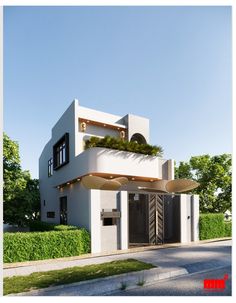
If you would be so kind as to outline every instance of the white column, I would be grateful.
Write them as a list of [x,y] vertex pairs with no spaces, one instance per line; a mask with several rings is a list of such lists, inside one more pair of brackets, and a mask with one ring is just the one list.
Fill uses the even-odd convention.
[[192,219],[191,223],[192,223],[191,227],[192,231],[192,241],[199,241],[199,195],[192,195],[191,200],[191,207]]
[[172,159],[168,160],[168,180],[173,180],[175,179],[174,172],[174,161],[175,160]]
[[91,253],[100,253],[101,251],[101,215],[100,190],[90,190],[90,222],[91,242]]
[[128,249],[128,195],[127,191],[121,191],[120,194],[120,209],[121,213],[120,224],[120,229],[121,249]]
[[182,243],[186,243],[188,242],[188,238],[187,221],[187,198],[186,194],[181,194],[180,197],[180,242]]

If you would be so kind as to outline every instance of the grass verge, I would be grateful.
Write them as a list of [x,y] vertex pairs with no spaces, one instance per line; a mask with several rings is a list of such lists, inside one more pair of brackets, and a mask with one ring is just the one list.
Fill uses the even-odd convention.
[[33,273],[27,276],[18,276],[8,277],[4,278],[4,282],[3,287],[4,295],[15,293],[25,292],[36,289],[45,288],[51,286],[66,284],[88,280],[110,276],[124,273],[137,271],[154,268],[153,264],[146,263],[133,259],[128,259],[124,260],[114,261],[100,264],[81,266],[83,267],[73,267],[60,270],[55,270],[44,272],[39,272]]

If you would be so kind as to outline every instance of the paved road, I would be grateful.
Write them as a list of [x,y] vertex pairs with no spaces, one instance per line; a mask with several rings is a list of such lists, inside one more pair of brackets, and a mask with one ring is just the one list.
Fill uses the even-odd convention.
[[201,262],[205,262],[212,259],[219,259],[223,261],[228,260],[231,253],[231,241],[219,241],[217,242],[187,245],[176,247],[159,249],[114,255],[104,256],[82,259],[71,261],[63,261],[53,262],[51,261],[41,265],[37,264],[32,266],[4,269],[3,273],[4,277],[18,275],[28,275],[34,272],[38,272],[61,269],[76,266],[81,266],[93,264],[97,264],[117,260],[132,258],[145,262],[151,263],[158,266],[165,267],[172,267],[181,266],[185,264],[192,263],[197,261]]
[[[132,290],[119,291],[111,295],[114,296],[231,296],[231,267],[229,266],[221,269],[213,270],[207,272],[201,273],[197,273],[188,275],[171,280],[161,281],[153,285],[140,287]],[[230,277],[226,282],[226,286],[225,290],[221,291],[214,291],[204,290],[203,285],[203,279],[222,279],[226,273]]]
[[[221,241],[205,244],[184,246],[177,248],[169,248],[122,255],[107,257],[102,257],[103,262],[111,261],[113,259],[121,259],[134,258],[145,262],[149,262],[161,267],[165,268],[177,266],[186,268],[190,274],[189,275],[171,280],[159,282],[152,286],[142,287],[138,289],[125,291],[115,294],[118,295],[154,295],[225,295],[230,295],[231,291],[231,241]],[[203,290],[203,279],[208,278],[221,279],[228,272],[230,280],[227,283],[227,288],[224,293],[210,293]],[[70,296],[79,296],[79,291],[78,286],[71,286],[67,285],[63,289],[51,290],[40,295],[55,296],[65,295]],[[198,274],[197,272],[205,270],[205,273]],[[219,267],[224,267],[223,269],[219,269]],[[98,258],[99,263],[102,261]],[[217,271],[213,269],[218,268]]]

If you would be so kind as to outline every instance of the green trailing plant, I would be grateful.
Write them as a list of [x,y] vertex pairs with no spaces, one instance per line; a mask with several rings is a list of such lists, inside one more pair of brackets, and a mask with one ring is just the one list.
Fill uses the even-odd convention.
[[5,233],[3,239],[4,237],[4,262],[8,263],[17,262],[38,260],[58,258],[73,256],[76,256],[90,252],[90,235],[88,231],[82,228],[78,230],[72,230],[50,231],[45,232]]
[[85,145],[85,149],[91,148],[94,147],[101,147],[131,152],[155,156],[162,156],[163,154],[163,150],[161,146],[152,145],[146,144],[142,144],[138,143],[135,141],[130,141],[122,140],[122,139],[109,136],[105,136],[104,138],[91,137],[90,139],[86,140]]

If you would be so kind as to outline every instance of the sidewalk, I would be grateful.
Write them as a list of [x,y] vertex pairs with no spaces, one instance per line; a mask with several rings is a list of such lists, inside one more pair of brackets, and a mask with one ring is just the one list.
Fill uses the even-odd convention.
[[149,285],[155,283],[159,281],[177,277],[182,276],[188,274],[188,271],[186,269],[177,267],[169,269],[153,268],[148,270],[144,270],[137,272],[133,272],[101,278],[90,280],[69,284],[56,286],[15,294],[7,295],[10,296],[70,296],[74,295],[79,296],[89,296],[108,295],[112,295],[113,292],[124,289],[131,289],[139,287],[143,285]]
[[123,251],[119,250],[108,254],[90,254],[74,257],[26,262],[12,263],[4,264],[3,271],[3,276],[8,277],[16,275],[28,275],[34,272],[39,272],[53,270],[57,270],[69,267],[89,265],[92,264],[98,264],[123,259],[133,258],[144,262],[151,263],[160,267],[168,268],[181,266],[188,263],[193,263],[194,258],[200,262],[204,262],[218,256],[219,258],[221,256],[223,260],[227,261],[227,259],[224,255],[225,251],[231,246],[231,238],[206,240],[188,244],[167,244],[159,246],[152,246],[133,248]]

